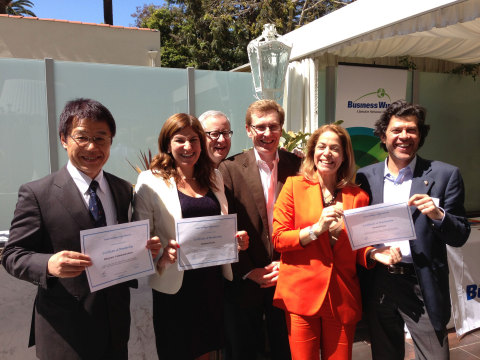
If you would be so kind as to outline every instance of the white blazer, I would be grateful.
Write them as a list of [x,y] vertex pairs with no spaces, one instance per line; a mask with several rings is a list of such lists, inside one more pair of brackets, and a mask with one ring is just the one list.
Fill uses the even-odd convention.
[[[162,178],[153,174],[150,170],[140,172],[135,187],[134,208],[133,219],[138,220],[148,219],[150,223],[150,235],[159,237],[163,246],[167,246],[168,240],[176,238],[175,225],[175,220],[183,218],[176,184],[172,177],[167,182]],[[179,271],[176,263],[168,265],[164,271],[160,274],[158,272],[150,276],[149,283],[152,288],[160,292],[170,294],[174,294],[178,292],[182,284],[183,278],[183,271]],[[212,189],[220,204],[222,215],[228,214],[228,206],[224,191],[224,186],[223,179],[219,171],[215,169],[215,179],[214,184],[218,190]],[[222,270],[224,277],[231,281],[233,279],[233,275],[230,264],[222,265]]]

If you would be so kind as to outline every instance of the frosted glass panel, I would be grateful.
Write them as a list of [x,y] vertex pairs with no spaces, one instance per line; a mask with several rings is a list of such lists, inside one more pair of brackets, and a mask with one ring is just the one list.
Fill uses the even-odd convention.
[[[117,127],[117,133],[113,141],[110,158],[105,166],[106,170],[134,183],[137,176],[136,172],[131,168],[126,159],[134,164],[141,165],[138,159],[139,151],[151,150],[154,155],[158,150],[157,140],[161,128],[166,119],[172,114],[180,112],[187,112],[187,75],[185,69],[173,69],[66,62],[55,62],[54,71],[57,120],[66,102],[74,98],[83,97],[91,98],[99,101],[111,111],[115,119]],[[65,150],[59,145],[59,163],[62,167],[68,159]]]
[[472,77],[449,74],[419,73],[419,103],[427,109],[427,124],[430,124],[431,128],[424,145],[418,153],[427,159],[440,160],[454,165],[460,168],[465,184],[465,209],[470,212],[480,212],[480,191],[478,191],[478,176],[480,172],[480,123],[479,119],[480,101],[480,84],[478,78],[475,82]]
[[17,198],[17,192],[20,185],[48,174],[50,170],[48,151],[48,131],[45,100],[46,96],[45,89],[44,61],[32,60],[0,59],[0,205],[0,230],[8,230],[12,219]]
[[196,116],[200,116],[204,111],[211,110],[218,110],[223,112],[230,118],[232,129],[234,132],[232,139],[232,147],[229,155],[233,155],[245,149],[252,147],[252,143],[246,134],[245,125],[245,114],[249,105],[256,100],[253,95],[254,93],[251,73],[222,72],[218,71],[195,70],[195,78]]

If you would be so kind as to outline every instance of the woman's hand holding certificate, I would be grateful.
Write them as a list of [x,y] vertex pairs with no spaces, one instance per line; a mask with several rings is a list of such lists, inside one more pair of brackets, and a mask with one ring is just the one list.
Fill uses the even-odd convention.
[[[236,234],[237,221],[236,214],[230,215],[207,216],[192,218],[180,219],[176,220],[176,227],[177,243],[179,244],[178,255],[178,266],[179,270],[185,270],[230,263],[238,261],[238,248]],[[242,245],[244,248],[246,240],[248,247],[248,237],[245,232],[242,236]]]

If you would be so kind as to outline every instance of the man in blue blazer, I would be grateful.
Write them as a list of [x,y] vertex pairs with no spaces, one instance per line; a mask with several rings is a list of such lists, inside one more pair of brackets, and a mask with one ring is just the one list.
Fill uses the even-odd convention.
[[387,244],[400,248],[402,259],[400,263],[388,266],[378,264],[368,275],[366,294],[366,308],[371,338],[373,359],[405,359],[404,324],[406,324],[414,342],[416,359],[449,359],[449,350],[446,326],[451,313],[446,245],[460,247],[467,241],[470,231],[464,208],[464,184],[458,168],[439,161],[425,160],[417,155],[418,150],[423,144],[430,128],[425,123],[426,110],[422,107],[397,100],[389,106],[376,123],[374,132],[381,140],[381,146],[389,153],[386,161],[359,169],[356,182],[370,195],[370,204],[407,202],[411,209],[416,233],[416,240]]
[[[62,145],[66,150],[69,158],[68,164],[60,170],[41,179],[22,185],[19,190],[17,205],[10,229],[10,236],[2,257],[2,264],[11,275],[39,286],[33,312],[29,346],[36,345],[37,358],[50,360],[63,359],[128,359],[128,343],[130,327],[130,298],[129,287],[136,286],[136,281],[125,282],[91,293],[84,270],[93,263],[88,255],[81,253],[80,231],[100,226],[129,222],[131,212],[132,188],[130,183],[102,170],[109,157],[112,140],[115,134],[116,126],[110,111],[98,102],[90,99],[77,99],[67,103],[60,117],[59,134]],[[104,211],[100,224],[89,211],[89,202],[92,197],[99,197],[101,205],[95,204]],[[152,250],[152,257],[157,255],[161,246],[158,238],[147,240],[147,247]],[[90,188],[94,180],[98,183],[92,195]]]

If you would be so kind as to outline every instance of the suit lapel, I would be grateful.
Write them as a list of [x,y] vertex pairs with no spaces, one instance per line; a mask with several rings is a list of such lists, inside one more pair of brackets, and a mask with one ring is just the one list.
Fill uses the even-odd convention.
[[414,171],[410,195],[411,196],[415,194],[429,194],[430,190],[433,185],[435,181],[431,174],[431,170],[430,163],[421,158],[417,156],[417,162]]
[[372,195],[371,204],[379,204],[384,202],[384,178],[385,164],[386,163],[382,162],[375,165],[372,169],[372,180],[371,189],[376,189],[371,191]]
[[125,212],[125,204],[129,204],[131,197],[129,199],[125,198],[125,192],[121,191],[121,187],[117,185],[112,176],[108,173],[104,171],[104,175],[109,185],[110,191],[112,195],[114,202],[116,210],[117,221],[119,224],[129,222],[128,215],[129,211]]
[[58,199],[58,204],[64,208],[66,213],[68,213],[78,224],[80,228],[85,229],[93,227],[93,221],[78,188],[65,167],[64,167],[55,175],[54,186],[54,192]]
[[342,191],[341,196],[342,194],[342,202],[343,206],[342,206],[344,210],[353,208],[353,196],[351,196],[347,193],[344,192],[346,191]]
[[[430,190],[436,180],[432,177],[431,170],[432,170],[429,162],[417,156],[417,162],[415,167],[414,172],[410,194],[410,197],[415,194],[430,194]],[[411,206],[410,208],[414,222],[418,216],[419,216],[420,212],[415,206]]]
[[221,210],[221,214],[224,215],[224,214],[228,214],[228,205],[227,200],[225,194],[223,180],[221,180],[221,175],[219,171],[215,169],[215,185],[217,189],[218,190],[213,190],[213,192],[219,202]]
[[246,154],[245,160],[243,164],[244,178],[246,182],[247,187],[250,191],[254,200],[254,203],[264,224],[268,229],[268,219],[266,207],[266,202],[262,185],[259,171],[258,167],[256,163],[254,151],[250,149]]
[[277,177],[276,192],[276,196],[277,198],[283,186],[286,181],[287,177],[292,175],[292,171],[291,170],[294,165],[291,162],[284,151],[278,151],[279,157],[279,161],[277,165]]

